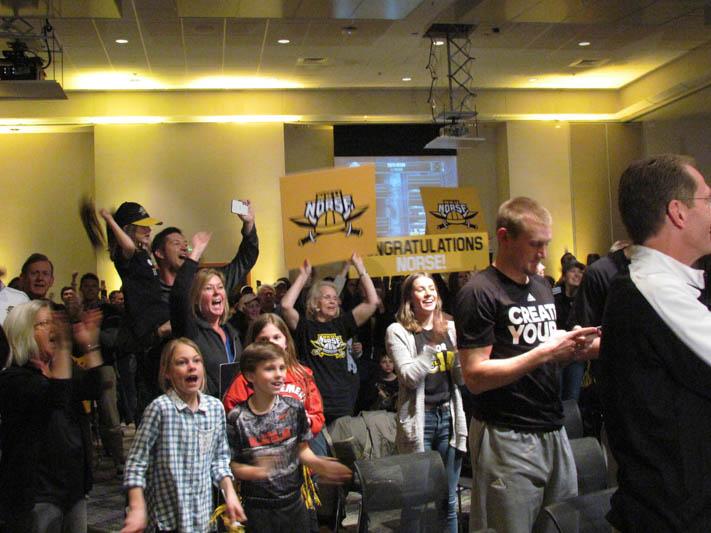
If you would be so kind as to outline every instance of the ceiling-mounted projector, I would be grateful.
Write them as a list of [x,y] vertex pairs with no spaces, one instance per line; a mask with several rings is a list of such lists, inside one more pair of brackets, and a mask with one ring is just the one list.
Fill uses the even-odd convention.
[[18,39],[8,42],[10,49],[2,51],[3,58],[0,58],[0,80],[40,80],[44,79],[43,60],[36,55],[29,55],[28,44]]
[[461,149],[470,148],[478,142],[486,141],[485,138],[481,137],[476,134],[476,128],[472,128],[469,124],[461,123],[455,123],[442,126],[439,131],[440,135],[425,145],[425,149]]

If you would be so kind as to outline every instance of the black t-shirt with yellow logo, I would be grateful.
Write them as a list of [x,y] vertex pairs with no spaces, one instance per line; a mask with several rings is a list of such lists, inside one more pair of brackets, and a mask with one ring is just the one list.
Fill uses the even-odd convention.
[[325,417],[327,424],[341,416],[352,416],[358,384],[358,377],[348,371],[347,354],[347,341],[357,334],[358,329],[351,312],[344,312],[338,317],[328,322],[319,322],[300,316],[295,333],[295,339],[300,361],[313,370],[315,382],[322,396]]
[[429,345],[435,350],[435,354],[429,374],[425,377],[425,404],[428,406],[433,406],[449,401],[451,394],[451,371],[454,361],[454,348],[447,334],[444,339],[437,341],[434,340],[434,333],[430,330],[424,330],[414,335],[417,353],[422,353],[424,346]]

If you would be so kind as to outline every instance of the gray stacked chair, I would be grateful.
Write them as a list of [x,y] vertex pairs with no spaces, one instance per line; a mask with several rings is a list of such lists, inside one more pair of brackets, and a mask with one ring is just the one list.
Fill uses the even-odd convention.
[[581,413],[577,401],[573,399],[562,401],[564,414],[564,425],[567,435],[570,440],[581,438],[583,437],[583,425]]
[[605,517],[610,509],[610,498],[616,489],[612,488],[583,495],[560,502],[546,507],[543,512],[539,531],[546,533],[609,533],[613,530]]
[[578,486],[578,494],[582,495],[606,489],[608,488],[607,477],[607,464],[605,454],[599,442],[594,437],[585,437],[572,440],[570,442],[577,470]]
[[[435,451],[398,455],[375,459],[355,460],[355,468],[362,495],[358,531],[367,532],[369,521],[390,529],[409,533],[424,532],[432,532],[441,533],[446,526],[447,502],[447,482],[445,470],[439,453]],[[407,515],[408,521],[407,525],[401,523],[401,515]]]

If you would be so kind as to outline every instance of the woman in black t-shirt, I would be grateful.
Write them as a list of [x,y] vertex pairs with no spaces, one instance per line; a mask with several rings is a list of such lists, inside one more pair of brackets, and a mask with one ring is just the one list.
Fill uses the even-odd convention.
[[[461,467],[462,457],[466,450],[467,431],[461,396],[458,385],[462,383],[461,370],[456,350],[456,341],[453,323],[446,321],[442,311],[442,303],[433,280],[427,273],[419,272],[409,276],[402,285],[402,300],[396,316],[397,322],[389,326],[386,335],[386,349],[394,362],[400,384],[397,402],[397,428],[396,445],[400,453],[408,453],[435,450],[441,455],[448,476],[448,532],[457,533],[456,489]],[[418,527],[410,522],[418,520],[416,513],[410,509],[403,509],[401,530],[414,530]]]
[[350,259],[357,271],[365,292],[365,300],[350,311],[341,313],[339,296],[333,283],[322,281],[314,283],[310,289],[306,304],[306,317],[301,317],[294,307],[300,293],[311,273],[312,267],[308,260],[305,260],[295,281],[283,298],[281,303],[283,316],[287,324],[295,333],[295,338],[301,361],[312,369],[317,386],[322,395],[326,425],[340,417],[352,415],[358,386],[356,369],[348,369],[347,352],[347,341],[357,333],[357,328],[367,321],[375,311],[378,299],[374,286],[364,267],[362,259],[355,252]]

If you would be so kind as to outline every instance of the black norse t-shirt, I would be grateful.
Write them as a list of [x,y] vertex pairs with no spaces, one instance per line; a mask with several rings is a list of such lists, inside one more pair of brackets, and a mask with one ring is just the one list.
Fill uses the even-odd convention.
[[[547,340],[556,330],[556,311],[551,289],[543,279],[537,276],[530,276],[528,283],[522,285],[515,282],[500,272],[492,265],[473,277],[458,293],[455,317],[458,347],[463,350],[492,345],[491,359],[503,359],[521,355]],[[559,392],[559,366],[555,363],[545,363],[511,384],[475,395],[478,414],[485,422],[521,431],[548,431],[558,429],[562,426],[563,415]]]
[[349,311],[328,322],[318,322],[302,316],[297,324],[295,339],[300,361],[313,370],[315,382],[322,397],[326,424],[339,417],[352,415],[355,401],[354,387],[358,387],[358,380],[348,371],[347,354],[347,341],[357,333],[358,329],[353,314]]
[[425,378],[425,404],[431,406],[440,404],[449,401],[451,396],[450,385],[451,377],[450,372],[453,366],[455,350],[447,334],[440,342],[435,342],[434,338],[434,334],[432,330],[425,330],[414,334],[417,353],[422,353],[424,345],[428,344],[434,348],[436,352],[432,365],[428,374]]

